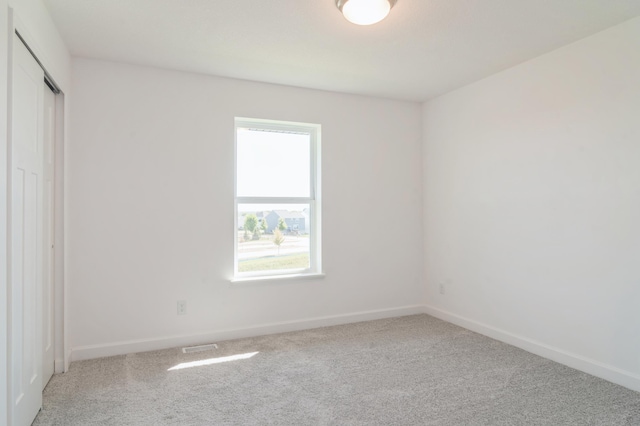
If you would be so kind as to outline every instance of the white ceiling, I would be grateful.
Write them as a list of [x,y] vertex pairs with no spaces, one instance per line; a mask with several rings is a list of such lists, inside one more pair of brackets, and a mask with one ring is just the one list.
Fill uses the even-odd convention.
[[335,7],[334,0],[44,0],[72,55],[295,86],[418,101],[423,101],[482,78],[632,18],[640,15],[640,0],[399,0],[386,20],[369,27],[360,27],[346,21]]

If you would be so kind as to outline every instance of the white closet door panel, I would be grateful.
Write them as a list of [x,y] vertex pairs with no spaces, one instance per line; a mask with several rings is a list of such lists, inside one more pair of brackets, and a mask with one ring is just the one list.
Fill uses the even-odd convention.
[[13,77],[12,95],[11,182],[11,313],[10,357],[11,367],[11,415],[13,424],[17,426],[30,425],[40,409],[42,402],[42,304],[43,260],[43,171],[44,167],[43,134],[43,88],[44,72],[18,38],[14,36]]
[[44,268],[42,302],[43,329],[42,386],[43,390],[53,374],[55,361],[54,344],[54,266],[55,262],[54,251],[54,165],[55,117],[55,94],[44,84],[44,114],[43,118],[44,124],[44,172],[43,176],[44,180],[43,188],[44,192],[43,210],[44,216],[44,227],[43,231],[44,243]]

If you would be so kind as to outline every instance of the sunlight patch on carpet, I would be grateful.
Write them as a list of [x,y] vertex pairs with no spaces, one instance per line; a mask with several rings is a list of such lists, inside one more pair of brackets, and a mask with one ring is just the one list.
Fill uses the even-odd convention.
[[241,360],[249,359],[260,352],[250,352],[252,353],[247,353],[229,356],[223,357],[212,358],[203,360],[196,361],[183,363],[179,364],[168,369],[167,371],[172,371],[195,367],[205,366],[227,362]]

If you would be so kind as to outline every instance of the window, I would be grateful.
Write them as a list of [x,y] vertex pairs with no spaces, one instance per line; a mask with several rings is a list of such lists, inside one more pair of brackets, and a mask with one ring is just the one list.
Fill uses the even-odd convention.
[[235,201],[235,276],[237,280],[300,274],[312,275],[321,273],[320,192],[320,126],[312,124],[236,118],[235,125],[236,154]]

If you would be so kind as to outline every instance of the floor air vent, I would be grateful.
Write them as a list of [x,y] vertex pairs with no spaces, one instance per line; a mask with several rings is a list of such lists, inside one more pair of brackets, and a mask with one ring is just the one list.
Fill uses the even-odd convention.
[[216,349],[218,348],[217,344],[205,344],[207,345],[203,345],[187,347],[182,348],[182,352],[186,354],[189,353],[193,353],[206,351]]

